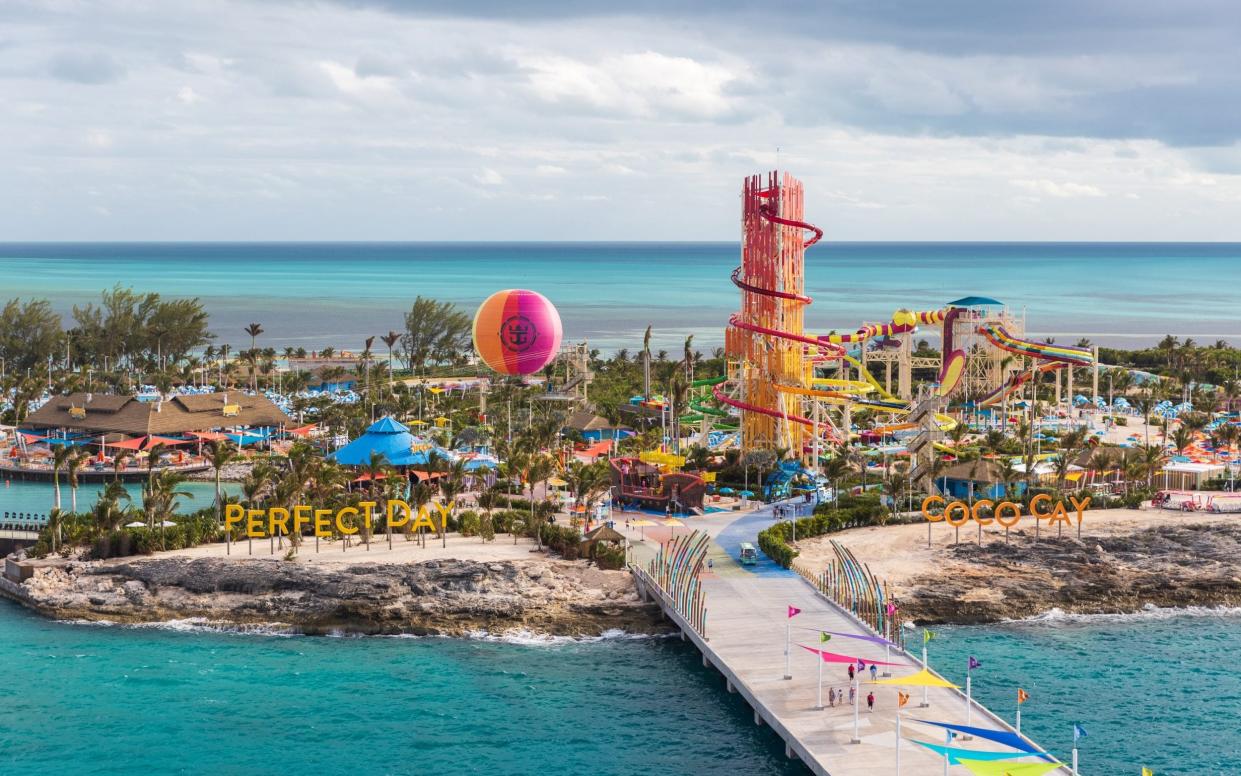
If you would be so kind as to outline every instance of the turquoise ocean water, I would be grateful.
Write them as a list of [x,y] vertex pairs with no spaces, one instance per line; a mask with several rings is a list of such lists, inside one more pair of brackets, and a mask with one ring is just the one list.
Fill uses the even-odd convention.
[[[549,646],[476,640],[288,637],[210,632],[183,624],[157,629],[52,623],[0,600],[0,661],[9,671],[0,723],[0,771],[9,774],[258,773],[393,773],[790,774],[802,772],[783,758],[782,746],[769,730],[754,727],[744,702],[725,692],[719,675],[702,668],[693,647],[671,639],[612,639]],[[1023,714],[1023,729],[1060,756],[1068,757],[1073,720],[1086,727],[1081,763],[1084,774],[1136,774],[1143,763],[1162,776],[1241,774],[1241,676],[1234,659],[1241,647],[1241,616],[1153,614],[1111,619],[1054,619],[989,628],[941,628],[932,646],[932,664],[962,683],[969,654],[984,663],[974,674],[977,697],[1010,719],[1017,684],[1032,694]]]
[[[249,344],[240,329],[253,320],[263,324],[265,345],[358,348],[365,337],[403,327],[403,313],[417,294],[451,300],[472,308],[495,289],[529,287],[546,294],[561,310],[567,338],[586,338],[600,349],[639,348],[645,325],[654,323],[656,346],[675,350],[691,332],[700,348],[722,344],[722,329],[739,296],[728,275],[739,259],[736,243],[240,244],[114,244],[0,244],[0,271],[6,279],[5,296],[47,296],[65,313],[115,283],[173,295],[199,295],[206,302],[221,341]],[[807,313],[807,325],[817,331],[854,329],[862,320],[886,320],[896,308],[931,308],[966,295],[988,295],[1029,314],[1028,330],[1068,341],[1089,333],[1099,343],[1122,345],[1148,343],[1167,333],[1241,342],[1241,312],[1235,292],[1241,285],[1241,244],[1150,244],[824,243],[808,251],[806,285],[815,302]]]

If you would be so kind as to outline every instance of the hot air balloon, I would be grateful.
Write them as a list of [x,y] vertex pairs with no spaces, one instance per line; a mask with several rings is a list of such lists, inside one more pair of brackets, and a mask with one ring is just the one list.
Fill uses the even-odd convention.
[[494,293],[483,302],[476,312],[473,325],[473,341],[477,353],[486,364],[499,373],[511,375],[523,375],[538,372],[558,355],[563,334],[561,319],[556,309],[548,299],[533,290],[509,289]]

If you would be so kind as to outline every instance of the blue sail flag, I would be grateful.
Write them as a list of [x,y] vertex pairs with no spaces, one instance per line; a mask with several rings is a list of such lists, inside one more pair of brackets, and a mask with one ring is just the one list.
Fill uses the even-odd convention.
[[1021,751],[1025,753],[1038,756],[1049,761],[1053,759],[1050,755],[1036,748],[1015,733],[1007,731],[1001,731],[963,725],[925,720],[915,720],[919,722],[990,740]]
[[1087,736],[1087,732],[1080,724],[1074,723],[1074,740],[1075,744],[1080,738]]
[[1031,752],[1003,752],[983,751],[935,744],[914,739],[909,740],[938,754],[947,756],[951,764],[955,765],[960,764],[960,759],[990,761],[998,761],[1016,759],[1034,756]]

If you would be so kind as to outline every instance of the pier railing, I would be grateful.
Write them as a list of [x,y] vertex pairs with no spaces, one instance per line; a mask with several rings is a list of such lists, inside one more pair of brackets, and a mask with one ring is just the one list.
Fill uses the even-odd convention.
[[710,543],[710,538],[706,533],[694,531],[688,534],[675,536],[661,546],[659,553],[653,558],[645,569],[635,567],[643,582],[652,585],[667,598],[678,614],[701,636],[706,637],[706,614],[705,596],[699,578]]
[[830,543],[835,556],[822,571],[815,571],[806,564],[795,560],[791,568],[808,581],[823,595],[851,614],[878,635],[885,638],[904,649],[904,638],[900,612],[892,600],[886,583],[881,581],[872,573],[867,565],[858,561],[851,551],[833,539]]

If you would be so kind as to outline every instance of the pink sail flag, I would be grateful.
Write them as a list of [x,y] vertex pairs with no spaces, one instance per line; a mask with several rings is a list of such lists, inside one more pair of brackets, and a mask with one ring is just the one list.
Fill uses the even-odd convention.
[[893,616],[897,609],[896,605],[894,603],[888,602],[886,606],[886,612],[889,617]]
[[[862,659],[857,657],[834,653],[818,649],[803,645],[798,645],[806,650],[819,655],[824,662],[837,663],[858,664]],[[888,666],[905,666],[905,663],[899,663],[870,660],[866,663],[875,665]]]
[[788,607],[788,618],[791,618],[801,613],[800,609],[790,605]]

